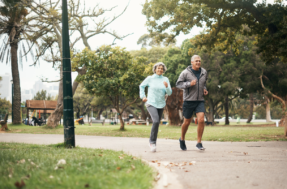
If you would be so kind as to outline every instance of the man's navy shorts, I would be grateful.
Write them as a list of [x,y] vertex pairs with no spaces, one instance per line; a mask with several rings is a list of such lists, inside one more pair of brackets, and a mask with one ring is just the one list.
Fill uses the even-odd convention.
[[184,101],[183,106],[183,114],[184,118],[189,119],[192,117],[194,111],[196,113],[201,112],[205,112],[204,101]]

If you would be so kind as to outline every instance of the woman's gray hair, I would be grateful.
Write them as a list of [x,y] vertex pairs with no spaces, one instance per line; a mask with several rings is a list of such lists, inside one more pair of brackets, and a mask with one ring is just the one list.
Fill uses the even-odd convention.
[[191,61],[194,61],[195,58],[200,58],[201,61],[201,57],[198,55],[194,55],[191,57]]
[[167,70],[167,68],[164,63],[160,62],[156,63],[153,67],[153,73],[156,73],[156,70],[158,66],[163,66],[163,72],[164,74]]

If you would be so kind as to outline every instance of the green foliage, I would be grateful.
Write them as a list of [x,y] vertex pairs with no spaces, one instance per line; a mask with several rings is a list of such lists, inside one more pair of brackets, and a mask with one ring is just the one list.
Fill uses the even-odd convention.
[[0,114],[5,114],[11,111],[12,109],[12,104],[9,102],[11,101],[9,101],[4,98],[0,98]]
[[171,47],[163,47],[157,46],[152,48],[148,50],[145,48],[140,49],[142,50],[136,50],[130,51],[131,55],[135,58],[140,57],[145,57],[147,59],[145,63],[146,64],[153,63],[157,63],[167,52]]
[[50,94],[48,94],[46,90],[41,90],[40,92],[39,90],[33,98],[33,100],[52,100],[53,99]]
[[259,106],[257,106],[255,110],[256,112],[256,119],[266,119],[266,107],[261,105]]
[[[282,61],[286,62],[287,54],[286,44],[287,44],[286,16],[287,16],[286,6],[279,2],[266,5],[264,1],[254,0],[236,0],[232,1],[222,0],[153,0],[145,2],[142,13],[147,16],[147,23],[148,29],[151,35],[154,34],[158,41],[169,41],[181,33],[187,34],[194,26],[201,27],[206,26],[206,31],[200,36],[201,40],[201,46],[205,44],[208,49],[212,49],[220,45],[222,51],[227,50],[234,41],[236,33],[237,32],[243,29],[245,35],[257,35],[257,41],[258,53],[261,53],[264,58],[267,62],[270,62],[278,57],[282,57]],[[167,36],[163,35],[166,31],[170,31],[171,35]],[[244,28],[245,24],[249,29],[244,29]],[[236,51],[236,44],[234,49]]]
[[[130,155],[125,154],[121,151],[117,151],[98,149],[79,148],[79,147],[71,149],[59,148],[54,146],[8,143],[0,143],[0,163],[1,167],[0,172],[1,176],[0,180],[1,184],[1,188],[16,188],[15,183],[23,180],[25,184],[25,188],[53,188],[64,189],[68,188],[72,189],[85,188],[95,188],[108,189],[115,188],[122,189],[131,188],[148,189],[152,187],[153,178],[154,174],[152,168],[142,162],[140,159],[134,158]],[[66,163],[57,165],[60,159],[64,159]]]

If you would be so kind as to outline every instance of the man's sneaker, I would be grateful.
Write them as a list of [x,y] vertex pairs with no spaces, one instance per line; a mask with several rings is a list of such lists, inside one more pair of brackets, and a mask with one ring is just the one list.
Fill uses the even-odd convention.
[[151,152],[156,152],[156,144],[150,144],[152,143],[149,144]]
[[196,146],[199,150],[205,150],[205,149],[202,145],[202,143],[197,143]]
[[186,150],[187,150],[185,143],[185,141],[183,140],[180,139],[182,138],[179,138],[180,146],[181,149],[185,151]]

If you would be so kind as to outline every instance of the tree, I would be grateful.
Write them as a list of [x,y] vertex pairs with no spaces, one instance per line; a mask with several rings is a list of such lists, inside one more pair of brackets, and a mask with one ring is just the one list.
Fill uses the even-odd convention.
[[[62,43],[61,12],[58,11],[61,10],[60,0],[53,2],[48,0],[42,1],[36,0],[29,4],[25,4],[34,15],[34,23],[35,31],[40,30],[29,37],[32,39],[38,38],[38,36],[42,36],[37,42],[38,47],[37,56],[36,54],[37,59],[44,56],[44,60],[50,63],[53,63],[53,67],[60,69],[59,90],[57,103],[57,107],[48,119],[47,126],[54,128],[59,122],[63,113],[63,99],[62,70]],[[123,14],[127,7],[119,14],[109,19],[102,16],[107,12],[113,10],[116,6],[109,9],[103,9],[98,6],[87,8],[85,3],[80,3],[80,0],[70,0],[68,10],[70,39],[75,39],[70,42],[70,47],[75,53],[77,50],[75,44],[82,41],[85,46],[90,49],[89,39],[100,34],[107,34],[112,36],[116,39],[122,39],[129,35],[120,35],[115,31],[108,30],[107,27]],[[73,71],[78,72],[78,76],[82,75],[86,73],[86,67],[74,67]],[[72,89],[74,95],[79,83],[74,80]],[[48,79],[43,78],[44,81],[48,81]]]
[[52,98],[50,94],[46,92],[48,91],[45,90],[41,90],[40,92],[39,90],[33,98],[33,100],[52,100]]
[[124,122],[122,118],[123,111],[129,106],[134,103],[139,97],[139,85],[145,77],[144,73],[145,67],[144,63],[146,60],[145,58],[141,58],[133,59],[130,53],[119,47],[112,48],[111,46],[102,46],[99,50],[95,51],[91,51],[86,48],[80,53],[75,56],[72,61],[79,66],[86,66],[87,70],[86,74],[79,77],[78,81],[82,82],[89,93],[93,95],[100,96],[106,96],[110,101],[115,109],[117,110],[121,124],[120,129],[124,131]]
[[[8,35],[8,39],[2,44],[0,58],[3,62],[5,55],[7,48],[10,47],[10,52],[8,51],[6,60],[7,62],[11,60],[11,67],[14,87],[13,104],[13,124],[17,124],[21,123],[21,98],[20,83],[18,65],[18,45],[22,38],[21,37],[25,31],[24,28],[27,23],[25,22],[25,18],[28,14],[27,9],[21,4],[21,0],[2,0],[0,1],[4,6],[0,6],[0,35]],[[20,62],[22,57],[22,52],[20,55]]]
[[[240,31],[244,25],[248,25],[249,29],[244,31],[245,35],[256,35],[258,40],[257,47],[258,47],[257,52],[262,54],[265,61],[268,63],[280,56],[283,62],[287,62],[287,51],[286,47],[287,41],[287,32],[285,28],[286,24],[287,8],[281,0],[277,1],[273,4],[266,4],[266,1],[252,0],[235,0],[231,1],[227,0],[160,0],[152,0],[150,1],[146,1],[142,12],[147,18],[147,25],[151,35],[159,41],[164,41],[169,42],[182,32],[187,35],[194,26],[202,27],[204,23],[206,27],[206,32],[202,33],[202,37],[201,44],[205,44],[211,49],[226,41],[226,45],[222,46],[222,50],[229,48],[229,44],[233,43],[236,32]],[[164,33],[169,30],[171,34],[165,37]],[[222,39],[222,34],[227,35]]]

